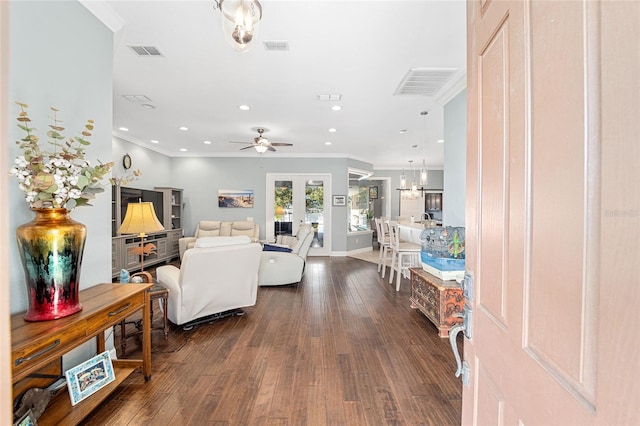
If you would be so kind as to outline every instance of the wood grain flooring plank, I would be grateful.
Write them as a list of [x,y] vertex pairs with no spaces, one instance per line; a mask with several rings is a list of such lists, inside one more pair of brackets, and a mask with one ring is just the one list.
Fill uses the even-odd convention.
[[[245,309],[245,316],[228,318],[187,331],[172,324],[168,342],[164,342],[161,334],[152,335],[153,373],[151,381],[145,383],[140,374],[132,375],[84,421],[88,425],[292,425],[297,426],[348,425],[447,425],[460,423],[461,383],[453,374],[455,369],[453,356],[447,339],[439,338],[435,327],[419,312],[410,308],[408,280],[403,278],[400,292],[378,275],[376,264],[344,257],[312,257],[307,260],[305,275],[297,285],[258,288],[257,305]],[[139,357],[139,339],[133,337],[127,340],[127,357]],[[156,319],[161,315],[154,305]]]

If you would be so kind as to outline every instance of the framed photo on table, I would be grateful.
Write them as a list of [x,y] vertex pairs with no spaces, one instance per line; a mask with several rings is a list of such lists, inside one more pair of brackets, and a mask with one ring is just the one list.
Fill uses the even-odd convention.
[[99,390],[109,383],[115,380],[115,376],[112,363],[109,352],[106,351],[66,371],[65,374],[67,382],[68,392],[71,399],[71,404],[75,405]]
[[333,206],[346,206],[346,196],[344,195],[334,195],[333,198]]
[[378,199],[378,186],[372,186],[370,187],[369,188],[369,199]]

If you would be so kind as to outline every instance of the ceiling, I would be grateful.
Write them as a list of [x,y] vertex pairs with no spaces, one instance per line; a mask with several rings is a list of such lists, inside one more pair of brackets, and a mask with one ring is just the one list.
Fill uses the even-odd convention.
[[[222,33],[219,10],[214,10],[214,1],[130,1],[82,2],[115,31],[114,62],[114,135],[170,156],[195,156],[348,157],[372,163],[376,169],[408,167],[410,159],[419,167],[424,159],[428,167],[443,168],[443,152],[443,99],[464,87],[466,62],[465,1],[456,0],[436,1],[274,1],[264,0],[258,39],[250,51],[239,54],[228,45]],[[417,68],[446,71],[449,76],[430,88],[431,94],[394,95],[408,73]],[[261,154],[229,141],[253,141],[258,126],[270,129],[265,135],[272,141],[293,143],[292,147],[278,147],[278,151]],[[130,46],[151,46],[158,49],[162,56],[138,56]],[[285,51],[267,51],[264,41],[287,41],[289,48]],[[341,95],[339,101],[319,100],[317,95]],[[249,105],[248,111],[239,110],[239,105]],[[343,107],[340,111],[332,111],[334,104]],[[130,100],[129,95],[147,97]]]

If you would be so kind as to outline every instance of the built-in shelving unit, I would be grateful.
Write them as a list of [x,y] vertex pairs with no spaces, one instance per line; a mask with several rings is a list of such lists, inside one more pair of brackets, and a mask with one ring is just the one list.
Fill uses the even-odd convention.
[[117,231],[120,226],[125,213],[127,200],[135,197],[136,192],[140,192],[143,201],[148,200],[153,202],[158,218],[163,224],[166,230],[146,235],[146,243],[153,243],[156,247],[156,253],[144,257],[144,265],[149,266],[162,262],[168,262],[179,255],[179,240],[182,235],[182,223],[183,203],[182,190],[176,188],[158,187],[153,190],[140,190],[133,188],[114,186],[112,190],[112,277],[118,277],[122,268],[132,272],[141,269],[140,255],[132,254],[132,250],[140,245],[140,237],[135,235],[118,235]]

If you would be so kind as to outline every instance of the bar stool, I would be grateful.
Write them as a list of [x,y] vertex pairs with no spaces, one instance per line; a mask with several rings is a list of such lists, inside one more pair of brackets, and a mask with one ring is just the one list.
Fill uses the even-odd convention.
[[392,257],[389,283],[392,284],[394,275],[394,270],[397,271],[396,291],[399,291],[400,287],[401,276],[404,275],[408,278],[408,272],[410,267],[418,265],[421,248],[420,244],[400,241],[399,224],[396,222],[390,223],[389,228],[390,245],[392,252]]

